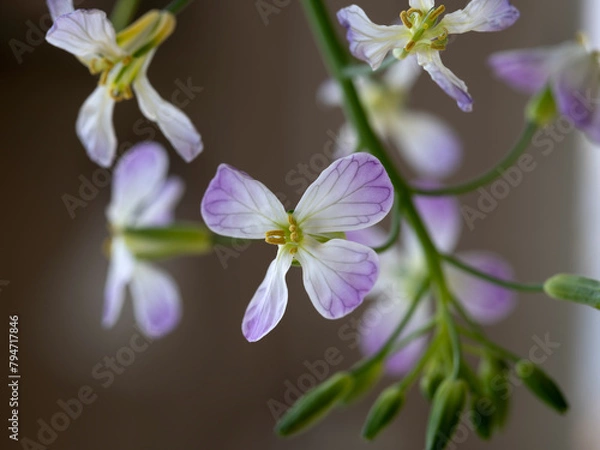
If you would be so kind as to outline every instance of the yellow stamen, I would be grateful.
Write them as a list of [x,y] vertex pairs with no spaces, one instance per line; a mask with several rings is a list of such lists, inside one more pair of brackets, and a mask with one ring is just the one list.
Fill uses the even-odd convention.
[[265,241],[270,244],[273,245],[284,245],[286,244],[285,233],[283,230],[274,230],[270,231],[265,232]]
[[429,14],[428,19],[432,22],[434,22],[441,14],[445,12],[445,8],[446,9],[444,5],[440,5],[439,7]]
[[400,14],[400,18],[403,24],[409,29],[413,27],[413,23],[411,21],[407,12],[408,11],[402,11]]

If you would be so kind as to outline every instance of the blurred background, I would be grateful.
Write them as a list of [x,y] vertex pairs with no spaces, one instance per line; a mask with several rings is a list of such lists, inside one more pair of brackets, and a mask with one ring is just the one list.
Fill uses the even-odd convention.
[[[73,130],[78,110],[97,82],[71,55],[47,44],[42,39],[50,22],[44,2],[2,2],[0,64],[2,160],[0,175],[3,232],[0,236],[0,258],[1,302],[7,314],[20,315],[20,435],[36,441],[41,419],[48,424],[60,408],[57,402],[75,397],[83,386],[90,386],[98,397],[47,448],[66,449],[327,449],[423,449],[428,406],[415,390],[397,421],[373,444],[365,444],[358,435],[374,394],[348,410],[336,411],[327,420],[297,438],[282,440],[273,434],[274,410],[307,380],[308,368],[333,348],[339,354],[335,371],[348,367],[361,357],[340,330],[360,319],[361,311],[337,322],[321,320],[302,288],[299,270],[289,273],[290,300],[286,315],[277,329],[257,344],[246,343],[239,328],[243,314],[273,255],[271,247],[258,243],[228,259],[225,268],[216,255],[176,260],[167,264],[183,292],[184,316],[180,327],[166,338],[143,345],[126,368],[121,366],[106,389],[93,371],[107,358],[130,355],[131,340],[137,336],[129,301],[115,329],[105,330],[100,325],[107,261],[101,249],[107,233],[104,211],[110,197],[110,187],[99,187],[71,217],[63,201],[64,194],[78,197],[83,180],[91,180],[97,167],[88,159]],[[188,166],[169,148],[172,172],[184,176],[188,189],[177,214],[180,219],[199,220],[200,199],[219,162],[227,162],[250,173],[294,202],[299,198],[298,186],[285,182],[308,164],[313,177],[323,168],[318,164],[343,120],[341,112],[318,106],[314,93],[327,76],[298,2],[264,1],[278,11],[261,18],[255,1],[195,1],[178,19],[177,32],[159,49],[149,74],[156,89],[167,99],[180,90],[188,101],[184,108],[203,136],[206,151]],[[470,232],[466,227],[459,248],[495,251],[513,263],[520,280],[540,280],[556,272],[584,271],[597,276],[600,271],[585,232],[592,233],[594,196],[587,197],[596,178],[578,176],[594,160],[597,149],[579,144],[571,132],[550,156],[530,149],[539,166]],[[599,356],[588,343],[600,323],[597,314],[539,296],[522,296],[512,317],[488,330],[493,338],[525,357],[540,337],[561,344],[542,365],[559,382],[573,404],[570,413],[562,418],[541,404],[523,387],[515,387],[512,417],[505,431],[485,445],[471,431],[457,449],[600,449],[600,431],[590,413],[599,396],[592,369]],[[573,37],[583,17],[591,17],[585,5],[557,0],[513,1],[523,14],[517,25],[502,33],[463,35],[444,53],[445,62],[467,83],[476,102],[474,114],[463,114],[425,75],[420,79],[410,103],[447,119],[461,135],[465,146],[465,165],[451,181],[464,180],[497,163],[521,131],[525,98],[494,79],[486,64],[487,55],[497,50],[553,44]],[[119,103],[114,119],[122,148],[146,138],[166,142],[156,128],[143,121],[135,101]],[[375,22],[387,23],[406,7],[405,1],[360,2]],[[113,2],[84,0],[79,6],[110,10]],[[478,194],[460,198],[464,205],[476,207]],[[328,1],[332,12],[348,4],[347,0]],[[446,1],[449,11],[462,7],[466,1]],[[587,249],[589,265],[578,263],[581,249]],[[142,11],[165,3],[143,0]]]

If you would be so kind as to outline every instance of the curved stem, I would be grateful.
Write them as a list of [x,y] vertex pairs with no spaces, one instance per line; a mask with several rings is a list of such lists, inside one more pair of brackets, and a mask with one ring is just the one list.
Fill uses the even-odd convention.
[[493,353],[495,353],[501,357],[505,358],[514,362],[521,360],[521,357],[506,349],[492,342],[480,333],[458,326],[457,328],[461,334],[483,345],[487,349]]
[[179,13],[193,1],[194,0],[173,0],[170,4],[165,7],[164,10],[171,12],[173,14],[177,14]]
[[382,245],[377,247],[373,247],[373,250],[377,253],[382,253],[390,249],[397,241],[400,233],[401,225],[401,204],[398,198],[398,194],[396,194],[394,205],[392,212],[392,220],[390,232],[388,237],[386,241]]
[[425,325],[410,333],[405,337],[395,343],[390,352],[390,354],[394,354],[402,349],[414,340],[424,335],[433,330],[437,324],[437,319],[432,319]]
[[520,157],[528,147],[538,128],[538,125],[530,122],[526,126],[517,142],[511,151],[505,157],[502,161],[491,170],[472,180],[455,186],[438,189],[425,189],[413,188],[414,194],[429,196],[447,196],[464,194],[475,190],[492,182],[501,176],[505,170],[516,163]]
[[532,283],[521,283],[500,279],[480,271],[477,269],[461,261],[452,255],[446,254],[441,254],[441,257],[446,261],[456,267],[470,274],[495,284],[509,289],[527,292],[544,292],[544,284]]

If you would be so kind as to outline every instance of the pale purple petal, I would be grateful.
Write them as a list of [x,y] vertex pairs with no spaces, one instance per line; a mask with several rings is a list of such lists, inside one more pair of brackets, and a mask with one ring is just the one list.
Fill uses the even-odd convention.
[[299,249],[296,258],[302,266],[304,286],[314,306],[321,315],[328,319],[338,319],[348,314],[361,304],[365,297],[372,289],[377,279],[379,270],[377,254],[371,249],[357,243],[340,239],[333,239],[322,244],[309,237],[305,237],[303,244]]
[[432,50],[430,51],[422,51],[417,54],[419,64],[429,73],[433,81],[439,85],[449,96],[457,101],[459,108],[465,112],[472,112],[473,100],[469,94],[466,84],[447,68],[443,64],[438,51]]
[[123,238],[114,238],[111,244],[111,250],[110,263],[104,293],[104,306],[102,323],[104,327],[110,328],[114,325],[120,315],[125,297],[125,289],[132,276],[135,262],[133,257],[128,250]]
[[86,100],[80,109],[76,124],[76,131],[79,138],[84,146],[89,157],[95,162],[103,167],[110,167],[116,154],[117,144],[117,140],[113,124],[113,114],[115,102],[106,86],[98,86]]
[[177,284],[169,274],[148,264],[137,263],[134,272],[130,285],[133,301],[135,318],[142,332],[151,337],[161,337],[173,330],[178,324],[181,318],[181,299]]
[[49,9],[52,19],[55,20],[59,17],[66,14],[70,13],[74,11],[73,0],[47,0],[47,5]]
[[178,177],[169,177],[161,188],[143,209],[140,213],[136,221],[136,226],[141,227],[156,227],[165,226],[173,222],[174,218],[174,209],[179,202],[184,192],[184,185],[183,180]]
[[394,63],[385,73],[383,76],[385,83],[396,90],[406,92],[410,91],[423,71],[417,62],[417,58],[415,55],[411,54],[404,59]]
[[435,6],[435,1],[433,0],[409,0],[409,4],[411,8],[415,8],[420,10],[425,13]]
[[53,25],[46,35],[46,39],[50,44],[67,51],[87,62],[94,58],[106,57],[114,61],[124,55],[117,43],[115,30],[103,11],[78,9],[70,13],[57,17]]
[[388,236],[384,229],[379,226],[375,226],[367,228],[348,232],[345,233],[347,239],[354,242],[370,247],[377,247],[383,245],[387,240]]
[[287,305],[288,297],[288,291],[285,279],[287,273],[291,266],[293,258],[288,249],[280,248],[276,259],[270,265],[267,271],[265,278],[257,290],[247,308],[242,325],[242,331],[247,340],[251,342],[255,342],[261,339],[273,329],[280,321],[284,314]]
[[582,128],[588,138],[596,145],[600,145],[600,109],[596,108],[594,116],[590,124]]
[[394,191],[388,175],[378,159],[367,153],[357,153],[334,161],[308,188],[299,202],[295,211],[295,216],[304,233],[314,234],[362,229],[374,225],[383,219],[388,213],[393,205]]
[[447,29],[450,34],[458,34],[471,31],[488,32],[501,31],[513,25],[518,19],[520,15],[519,11],[506,0],[471,0],[467,6],[462,10],[458,10],[443,17],[441,24]]
[[186,162],[189,162],[196,158],[203,150],[203,144],[200,135],[187,115],[174,105],[164,100],[152,86],[149,81],[146,75],[147,68],[151,61],[154,53],[152,52],[148,57],[142,69],[133,84],[133,88],[137,96],[139,107],[145,117],[152,121],[156,122],[163,133],[175,149]]
[[449,175],[456,171],[462,161],[462,147],[459,137],[447,124],[437,117],[427,113],[410,111],[401,115],[393,128],[389,131],[398,148],[409,164],[419,176],[429,179],[440,179]]
[[337,16],[339,22],[347,31],[346,37],[350,44],[350,51],[355,57],[368,63],[374,71],[381,65],[386,56],[392,49],[404,47],[410,39],[410,33],[403,25],[385,26],[377,25],[372,22],[361,8],[356,5],[352,5],[338,11]]
[[[490,324],[504,319],[514,309],[516,302],[516,295],[512,290],[504,288],[468,274],[446,263],[445,268],[450,289],[474,319],[483,324]],[[509,281],[513,279],[513,271],[509,264],[498,256],[490,253],[480,252],[466,252],[457,256],[463,262],[485,273],[500,279]]]
[[115,226],[135,225],[139,212],[142,212],[144,207],[154,201],[163,187],[168,169],[168,159],[165,150],[157,143],[148,142],[138,144],[126,152],[119,161],[114,170],[112,184],[112,199],[107,211],[108,220]]
[[221,164],[215,176],[208,187],[201,204],[201,213],[204,221],[209,229],[218,234],[245,239],[264,239],[267,231],[289,227],[287,214],[284,207],[277,197],[268,188],[245,173],[225,164]]
[[341,106],[342,104],[343,98],[341,89],[339,85],[335,80],[329,79],[322,83],[319,88],[317,92],[317,100],[322,104],[326,106]]
[[333,157],[336,159],[342,158],[348,156],[357,151],[359,143],[358,136],[353,127],[349,123],[345,123],[340,129],[335,142],[334,149]]

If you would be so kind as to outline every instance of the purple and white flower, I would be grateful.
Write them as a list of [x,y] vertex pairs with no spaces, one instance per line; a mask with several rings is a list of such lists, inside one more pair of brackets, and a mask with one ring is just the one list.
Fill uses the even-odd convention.
[[[384,73],[380,83],[366,77],[357,78],[356,83],[360,97],[369,117],[372,126],[380,138],[393,144],[418,176],[430,179],[440,179],[453,173],[459,166],[462,154],[462,145],[456,133],[438,117],[428,113],[410,110],[406,105],[411,90],[422,71],[417,62],[415,56],[412,55],[395,64]],[[345,156],[357,150],[358,140],[354,130],[350,124],[344,124],[339,134],[340,138],[336,146],[336,157]],[[329,106],[342,106],[342,97],[340,87],[335,81],[331,80],[324,83],[318,93],[319,100]]]
[[157,48],[174,30],[176,20],[173,14],[166,11],[150,11],[130,26],[117,34],[104,12],[96,9],[74,9],[71,0],[47,0],[54,23],[45,38],[50,44],[74,54],[94,74],[101,74],[98,86],[81,107],[76,124],[76,131],[90,158],[103,167],[111,166],[116,155],[117,141],[112,119],[115,102],[132,98],[135,92],[141,110],[145,117],[156,123],[179,154],[188,162],[194,159],[203,149],[201,138],[191,121],[179,108],[163,99],[150,84],[146,73]]
[[[360,330],[362,351],[367,355],[377,353],[388,339],[408,309],[420,286],[428,276],[425,258],[414,232],[406,225],[403,229],[402,241],[400,246],[380,255],[381,274],[373,292],[375,298],[365,313]],[[515,306],[515,296],[513,292],[468,274],[447,264],[444,269],[449,289],[473,318],[481,324],[490,324],[505,318]],[[436,245],[441,252],[450,253],[456,248],[461,230],[461,215],[455,198],[416,197],[416,205]],[[457,254],[460,260],[484,272],[501,279],[510,280],[513,276],[512,268],[502,259],[493,253],[471,251]],[[387,370],[394,374],[403,374],[412,367],[427,345],[427,337],[419,337],[393,355],[387,362]],[[399,340],[423,326],[432,318],[433,306],[430,299],[423,299]],[[352,233],[347,237],[369,246],[379,246],[385,239],[385,235],[375,228]]]
[[242,325],[242,331],[247,340],[253,342],[262,338],[278,324],[286,309],[288,294],[285,277],[294,260],[302,266],[304,285],[310,299],[319,313],[327,319],[338,319],[348,314],[360,305],[377,280],[379,270],[378,255],[369,247],[342,238],[343,232],[364,229],[381,221],[392,208],[394,194],[393,187],[384,168],[376,158],[366,153],[358,153],[335,161],[309,186],[294,211],[287,212],[275,194],[258,181],[228,165],[220,165],[202,201],[201,210],[203,218],[209,229],[218,234],[235,238],[263,240],[278,247],[277,256],[268,269],[266,275],[247,308]]
[[572,121],[577,128],[585,132],[592,141],[600,144],[600,109],[597,104],[600,93],[600,60],[598,50],[591,48],[582,37],[578,42],[568,42],[552,47],[546,47],[508,51],[497,53],[491,56],[489,62],[496,75],[514,88],[529,94],[536,94],[547,88],[551,90],[560,113]]
[[341,9],[338,13],[338,20],[347,30],[347,38],[350,44],[350,50],[355,57],[367,62],[375,71],[390,51],[397,59],[403,59],[410,54],[415,54],[419,64],[428,72],[433,80],[450,96],[455,99],[462,110],[468,112],[472,110],[473,101],[464,82],[443,65],[439,52],[445,50],[449,42],[449,36],[453,34],[462,34],[470,31],[485,32],[501,31],[513,25],[519,16],[519,11],[506,0],[471,0],[465,8],[443,16],[445,9],[443,5],[436,7],[434,0],[409,0],[410,9],[399,14],[403,24],[387,26],[375,25],[360,7],[354,5]]
[[105,303],[103,317],[103,326],[112,327],[120,315],[128,286],[132,296],[135,318],[141,330],[150,337],[159,337],[171,331],[179,322],[181,315],[181,299],[177,284],[169,274],[145,261],[137,259],[129,245],[125,231],[130,229],[167,226],[173,222],[173,210],[183,194],[183,182],[178,177],[167,177],[168,167],[168,158],[165,150],[158,144],[149,142],[137,145],[124,154],[116,166],[113,174],[111,202],[107,209],[107,216],[113,235],[110,245],[110,264],[105,289]]

